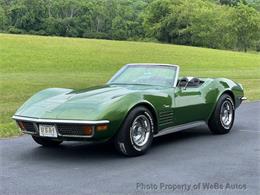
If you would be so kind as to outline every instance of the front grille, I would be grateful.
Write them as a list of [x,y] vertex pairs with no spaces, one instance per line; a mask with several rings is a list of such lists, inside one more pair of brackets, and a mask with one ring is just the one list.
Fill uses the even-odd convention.
[[83,127],[84,129],[84,126],[83,125],[71,124],[56,124],[58,132],[62,135],[85,135]]
[[[78,124],[73,124],[53,123],[35,123],[27,121],[17,121],[17,123],[21,123],[23,127],[23,129],[21,130],[33,133],[38,133],[39,124],[40,125],[55,125],[57,130],[58,134],[62,136],[64,135],[68,135],[68,136],[72,135],[79,136],[90,136],[91,131],[89,134],[85,134],[87,133],[86,128],[87,127],[86,125]],[[92,133],[94,129],[92,127]]]
[[36,132],[36,130],[34,124],[31,122],[27,122],[21,121],[26,131],[31,132]]

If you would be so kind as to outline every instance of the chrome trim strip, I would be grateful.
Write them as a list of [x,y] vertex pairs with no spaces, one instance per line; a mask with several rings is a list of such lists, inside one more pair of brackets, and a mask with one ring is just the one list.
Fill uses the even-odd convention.
[[[57,138],[61,137],[70,138],[92,138],[94,134],[93,132],[91,135],[63,135],[59,133],[58,132],[58,137],[49,137],[52,138]],[[34,132],[26,131],[22,130],[21,129],[22,133],[32,135],[38,135],[40,137],[38,133]],[[47,136],[46,138],[48,138]]]
[[[61,137],[62,139],[62,137],[67,138],[91,138],[93,137],[93,133],[92,135],[62,135],[58,133],[58,137],[48,137],[51,138],[55,138],[53,139]],[[38,135],[40,138],[39,134],[35,132],[31,132],[22,130],[22,133],[32,135]],[[48,138],[47,136],[46,138]]]
[[58,137],[72,138],[90,138],[94,136],[92,135],[61,135]]
[[244,97],[239,98],[242,100],[240,101],[243,101],[248,100],[246,99],[248,98],[244,96]]
[[179,76],[179,71],[180,69],[178,65],[173,65],[176,67],[176,71],[175,80],[173,86],[173,87],[177,87],[178,80]]
[[187,129],[196,127],[201,125],[205,125],[207,123],[204,121],[197,121],[195,122],[191,122],[186,124],[180,125],[173,127],[166,128],[160,131],[156,134],[155,133],[154,137],[158,137],[164,135],[176,132]]
[[23,130],[20,131],[25,134],[36,135],[37,133],[36,132],[32,132]]
[[46,119],[36,118],[26,117],[14,115],[12,118],[12,119],[17,120],[27,121],[31,122],[42,123],[62,123],[79,124],[88,124],[92,125],[99,124],[107,124],[110,122],[107,120],[99,120],[95,121],[83,120],[73,120],[67,119],[69,120],[63,119]]

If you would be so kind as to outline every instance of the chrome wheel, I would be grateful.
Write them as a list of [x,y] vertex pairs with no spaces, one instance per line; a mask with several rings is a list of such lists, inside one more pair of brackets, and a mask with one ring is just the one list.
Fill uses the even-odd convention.
[[148,117],[144,115],[138,115],[134,120],[130,129],[130,137],[133,144],[138,147],[141,147],[145,145],[149,139],[151,132],[152,128],[151,127],[151,123]]
[[228,129],[232,123],[233,117],[233,106],[231,102],[227,100],[225,100],[221,106],[220,114],[220,118],[221,124],[222,124],[224,128]]

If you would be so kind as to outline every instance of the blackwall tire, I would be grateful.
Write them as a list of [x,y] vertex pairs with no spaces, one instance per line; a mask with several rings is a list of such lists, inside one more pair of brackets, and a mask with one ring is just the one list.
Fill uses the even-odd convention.
[[233,125],[235,117],[235,112],[234,103],[231,97],[227,94],[223,94],[219,99],[216,106],[214,111],[211,116],[208,122],[208,125],[212,133],[217,134],[224,134],[229,133]]
[[119,131],[115,137],[114,142],[116,149],[122,154],[128,156],[138,156],[146,153],[149,148],[151,144],[153,139],[154,125],[154,120],[152,115],[150,111],[146,108],[142,106],[133,109],[128,115]]

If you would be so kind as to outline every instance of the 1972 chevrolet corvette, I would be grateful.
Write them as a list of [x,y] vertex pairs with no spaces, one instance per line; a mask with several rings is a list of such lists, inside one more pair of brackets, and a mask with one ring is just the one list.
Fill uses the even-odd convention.
[[224,134],[229,132],[234,122],[235,110],[241,103],[245,99],[242,85],[225,78],[209,78],[179,77],[179,66],[167,64],[127,64],[116,73],[105,85],[89,88],[82,90],[76,90],[60,88],[50,88],[39,92],[33,96],[20,107],[13,117],[22,131],[23,132],[31,135],[36,142],[44,146],[55,146],[66,140],[72,140],[101,141],[112,140],[115,144],[117,150],[123,154],[129,156],[135,156],[143,154],[147,151],[151,144],[154,137],[204,124],[207,124],[210,130],[216,134]]

